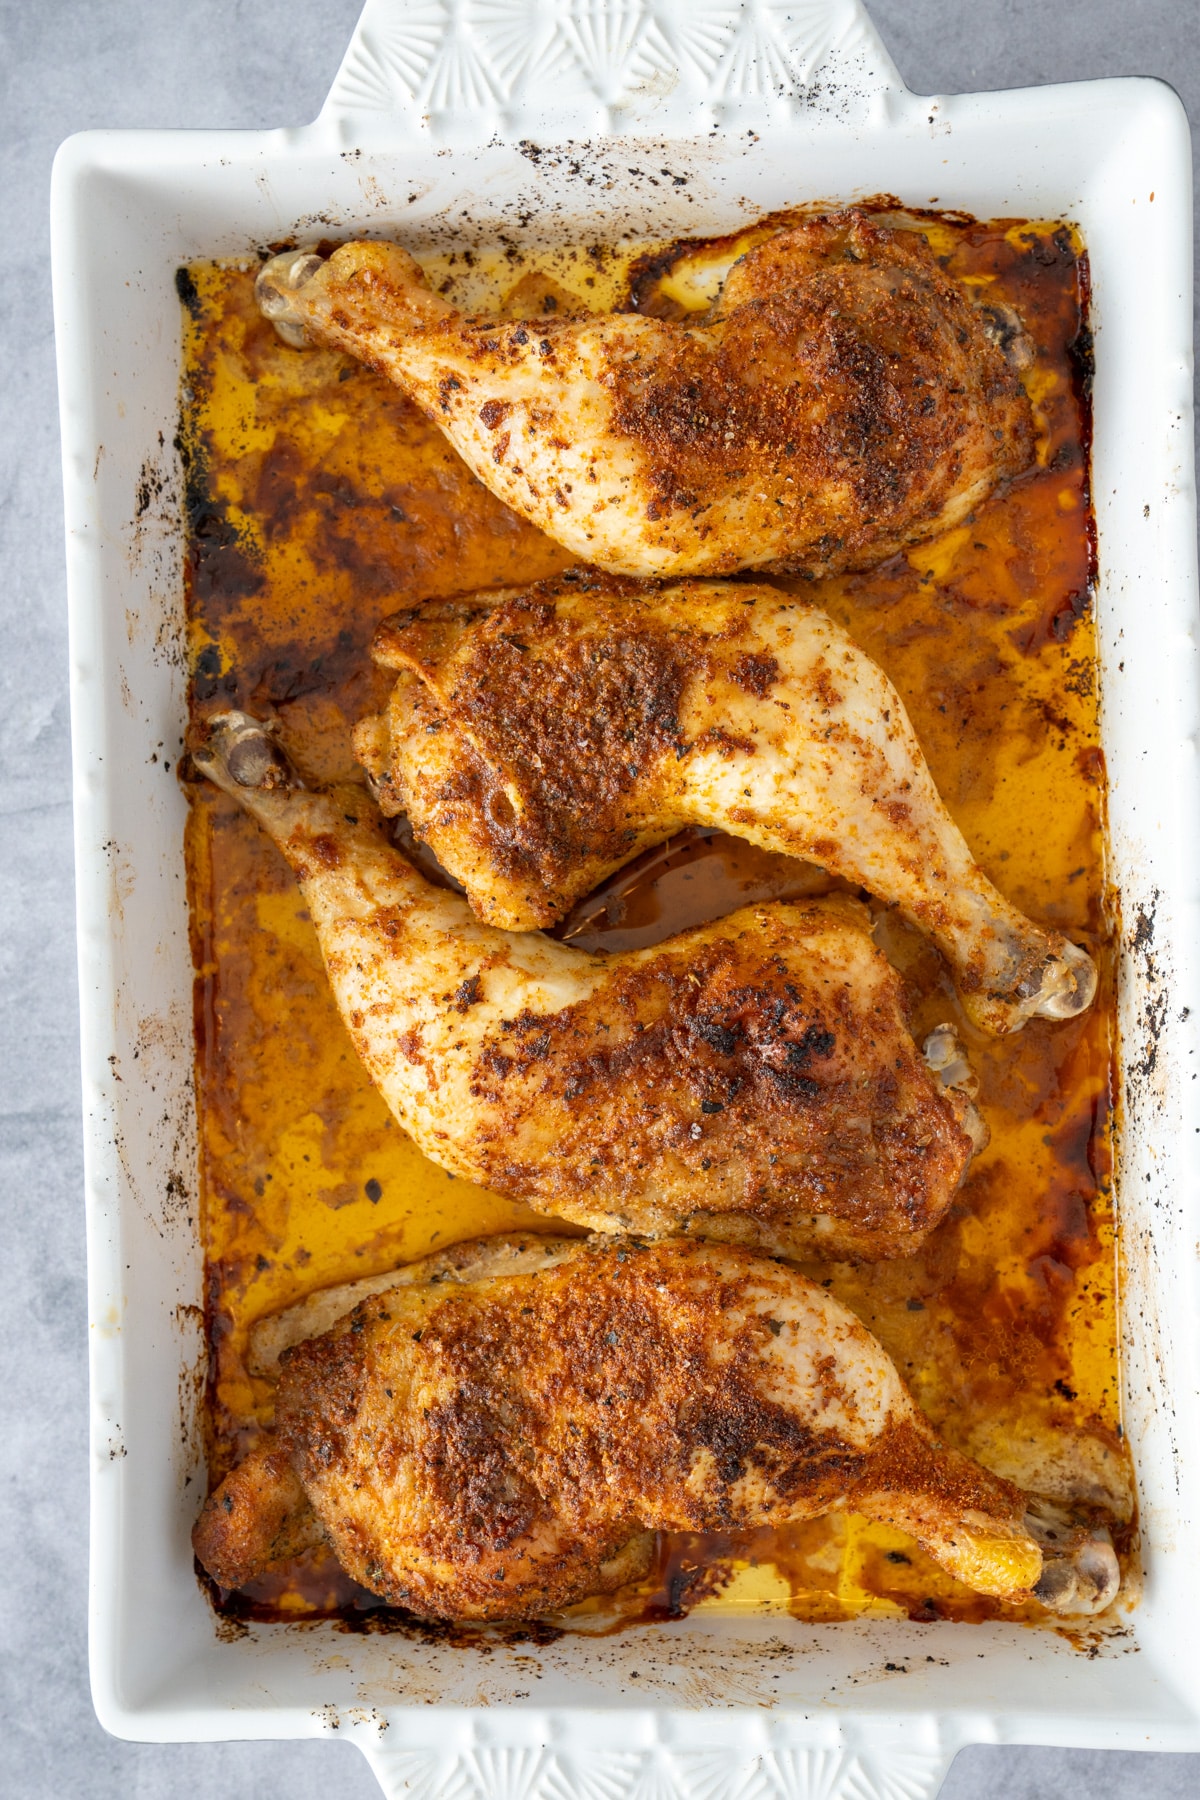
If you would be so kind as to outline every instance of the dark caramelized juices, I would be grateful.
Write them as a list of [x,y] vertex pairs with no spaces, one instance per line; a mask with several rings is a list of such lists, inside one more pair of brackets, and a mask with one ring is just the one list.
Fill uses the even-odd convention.
[[[983,301],[1016,307],[1038,350],[1025,378],[1039,428],[1038,465],[949,533],[863,575],[781,584],[826,609],[887,672],[903,696],[942,796],[988,875],[1015,904],[1087,946],[1102,970],[1098,1001],[1084,1018],[990,1040],[966,1024],[940,955],[889,910],[876,907],[876,937],[905,978],[915,1037],[950,1019],[969,1047],[992,1140],[921,1254],[889,1263],[808,1268],[881,1338],[941,1436],[1029,1488],[1087,1500],[1121,1523],[1132,1519],[1132,1479],[1119,1419],[1111,1133],[1114,1086],[1113,968],[1104,854],[1105,773],[1098,735],[1088,464],[1087,265],[1074,232],[1060,224],[907,219]],[[357,780],[348,728],[382,703],[390,682],[367,652],[380,617],[423,600],[546,577],[571,559],[479,485],[433,425],[384,381],[334,351],[288,349],[255,311],[252,266],[203,265],[181,274],[187,351],[182,442],[188,467],[188,605],[194,717],[233,705],[274,718],[299,768],[314,781]],[[313,1289],[388,1268],[460,1239],[496,1231],[562,1229],[519,1203],[454,1179],[422,1157],[393,1121],[356,1058],[333,1005],[303,900],[277,852],[230,800],[202,782],[195,786],[188,838],[208,1331],[210,1474],[215,1484],[271,1416],[271,1390],[245,1367],[248,1326]],[[1019,1613],[962,1589],[898,1531],[837,1514],[781,1532],[662,1539],[657,1576],[641,1591],[577,1607],[559,1623],[587,1630],[711,1606],[832,1620],[864,1613],[971,1620]],[[831,885],[819,870],[710,834],[690,833],[626,870],[558,929],[584,949],[634,947],[762,897],[821,892]],[[519,311],[636,306],[676,317],[703,298],[687,272],[714,262],[712,250],[606,254],[594,246],[571,253],[470,253],[427,260],[432,281],[464,306]],[[319,1557],[217,1604],[274,1619],[336,1614],[381,1625],[405,1622]]]

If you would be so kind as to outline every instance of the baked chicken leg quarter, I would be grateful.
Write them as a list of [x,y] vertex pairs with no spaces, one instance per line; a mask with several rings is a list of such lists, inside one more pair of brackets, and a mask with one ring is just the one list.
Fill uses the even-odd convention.
[[255,817],[283,851],[302,884],[339,1007],[366,1067],[402,1126],[432,1159],[451,1170],[598,1230],[701,1234],[792,1253],[883,1257],[908,1252],[941,1219],[983,1132],[970,1100],[952,1084],[966,1067],[937,1031],[928,1042],[936,1077],[906,1031],[899,978],[869,937],[865,910],[846,900],[747,908],[651,949],[598,958],[537,934],[511,934],[476,921],[464,898],[426,882],[386,838],[365,789],[335,795],[301,791],[259,723],[236,712],[208,721],[208,742],[192,752],[196,763]]
[[1029,465],[1033,441],[1030,407],[1017,374],[989,336],[989,317],[941,267],[919,232],[886,228],[860,213],[838,211],[784,228],[734,263],[711,310],[679,322],[631,314],[513,319],[464,316],[429,288],[416,261],[395,244],[351,242],[325,261],[313,251],[288,252],[267,262],[258,280],[259,304],[292,342],[311,340],[343,349],[393,381],[436,422],[480,479],[515,510],[592,565],[631,575],[718,574],[744,568],[824,574],[869,565],[958,522],[997,485]]
[[692,1242],[526,1240],[487,1240],[415,1266],[320,1335],[284,1351],[273,1440],[250,1456],[211,1496],[193,1535],[197,1556],[223,1586],[238,1587],[322,1531],[345,1569],[363,1586],[422,1615],[454,1619],[527,1619],[616,1588],[646,1571],[650,1530],[721,1531],[784,1525],[844,1508],[903,1529],[968,1587],[1010,1601],[1039,1599],[1056,1612],[1098,1612],[1115,1597],[1120,1571],[1107,1534],[1043,1511],[1022,1491],[936,1440],[883,1349],[850,1312],[798,1272],[740,1250]]
[[825,613],[764,586],[685,582],[658,591],[582,571],[526,589],[436,604],[395,616],[376,635],[375,658],[400,673],[388,713],[360,724],[354,742],[385,814],[402,813],[464,887],[479,917],[513,930],[552,924],[631,856],[687,824],[715,826],[766,848],[813,860],[895,905],[947,955],[965,1008],[976,1024],[997,1034],[1017,1029],[1033,1016],[1067,1019],[1085,1010],[1096,993],[1092,959],[1057,932],[1031,924],[984,876],[939,797],[900,697],[882,672]]

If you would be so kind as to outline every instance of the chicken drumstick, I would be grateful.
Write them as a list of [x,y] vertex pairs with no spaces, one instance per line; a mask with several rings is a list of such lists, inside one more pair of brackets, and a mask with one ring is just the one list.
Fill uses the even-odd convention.
[[984,1131],[971,1103],[953,1084],[964,1066],[941,1028],[929,1041],[936,1077],[906,1032],[898,977],[870,939],[864,910],[848,900],[750,907],[653,948],[600,958],[534,933],[513,934],[477,922],[464,899],[426,881],[385,837],[365,789],[338,795],[302,791],[260,724],[242,713],[213,718],[194,762],[259,821],[291,863],[308,902],[337,1002],[361,1057],[398,1120],[426,1154],[444,1167],[595,1229],[662,1234],[686,1231],[791,1253],[883,1257],[909,1252],[942,1217]]
[[532,1239],[478,1241],[410,1267],[314,1339],[295,1342],[315,1307],[308,1301],[284,1328],[275,1435],[229,1475],[208,1501],[193,1535],[197,1556],[220,1583],[234,1588],[324,1536],[355,1581],[422,1616],[456,1619],[532,1619],[644,1574],[653,1530],[719,1531],[785,1525],[836,1510],[856,1511],[908,1532],[949,1572],[978,1592],[1068,1613],[1098,1612],[1115,1597],[1120,1571],[1106,1532],[1070,1522],[935,1438],[882,1347],[849,1311],[806,1277],[767,1258],[711,1243]]
[[556,580],[399,614],[379,629],[374,654],[400,675],[387,713],[359,725],[354,742],[385,814],[404,812],[486,921],[518,931],[552,923],[632,856],[687,824],[715,826],[769,849],[812,860],[894,904],[945,953],[972,1022],[997,1034],[1019,1029],[1030,1017],[1071,1018],[1094,998],[1097,972],[1089,956],[1059,933],[1031,924],[984,876],[940,799],[901,700],[885,675],[825,613],[766,586],[686,582],[657,591],[582,570]]
[[824,574],[869,565],[959,522],[1003,479],[1029,465],[1033,442],[1030,407],[1016,373],[990,338],[988,316],[940,266],[924,238],[851,211],[815,216],[781,230],[735,262],[711,311],[678,323],[634,314],[540,318],[465,317],[429,288],[416,261],[395,244],[347,243],[325,261],[315,251],[289,251],[265,264],[256,287],[260,306],[294,344],[309,339],[345,350],[394,382],[436,422],[477,476],[504,501],[582,559],[608,570],[635,575],[721,574],[744,568]]

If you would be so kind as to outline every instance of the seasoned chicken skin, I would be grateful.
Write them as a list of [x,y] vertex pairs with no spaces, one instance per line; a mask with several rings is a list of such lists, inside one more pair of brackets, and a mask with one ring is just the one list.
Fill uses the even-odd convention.
[[[385,837],[364,789],[337,795],[301,791],[258,722],[236,712],[213,719],[193,760],[266,828],[300,879],[337,1001],[359,1054],[397,1119],[425,1153],[444,1167],[594,1229],[662,1234],[688,1231],[788,1252],[879,1257],[907,1253],[941,1219],[984,1133],[966,1095],[931,1072],[905,1028],[899,979],[870,939],[866,912],[849,900],[751,907],[650,949],[599,958],[537,934],[511,934],[476,921],[464,898],[426,882]],[[939,1069],[961,1068],[938,1033],[933,1051]]]
[[784,1525],[840,1509],[859,1512],[908,1532],[952,1574],[979,1592],[1015,1602],[1035,1598],[1061,1613],[1100,1611],[1115,1596],[1120,1571],[1105,1532],[1044,1514],[1026,1493],[937,1441],[881,1346],[848,1310],[796,1271],[742,1250],[690,1241],[538,1240],[487,1240],[417,1265],[316,1337],[283,1352],[273,1440],[252,1455],[210,1496],[193,1536],[197,1556],[220,1583],[235,1588],[278,1561],[279,1511],[290,1504],[297,1537],[312,1514],[346,1570],[364,1587],[423,1616],[482,1620],[538,1617],[591,1595],[610,1592],[646,1570],[650,1531],[711,1532]]
[[645,576],[721,574],[744,568],[822,574],[870,565],[959,521],[997,485],[1029,465],[1033,443],[1030,407],[1017,374],[989,336],[989,318],[940,267],[924,238],[851,211],[815,216],[781,230],[735,262],[711,311],[679,323],[632,314],[514,319],[464,316],[428,287],[417,263],[396,245],[368,242],[345,244],[326,261],[313,251],[288,252],[267,262],[258,280],[259,304],[290,338],[337,346],[393,381],[437,423],[478,477],[505,502],[581,558],[610,571]]
[[771,850],[813,860],[893,903],[947,955],[966,1011],[977,1025],[998,1034],[1018,1029],[1031,1017],[1070,1018],[1094,998],[1097,972],[1089,956],[1061,935],[1032,924],[984,877],[938,794],[899,695],[883,673],[825,613],[766,586],[691,581],[656,590],[583,570],[555,580],[398,614],[376,634],[375,657],[400,673],[387,713],[361,723],[354,742],[385,814],[404,813],[487,922],[517,930],[552,924],[630,857],[688,824],[718,827]]

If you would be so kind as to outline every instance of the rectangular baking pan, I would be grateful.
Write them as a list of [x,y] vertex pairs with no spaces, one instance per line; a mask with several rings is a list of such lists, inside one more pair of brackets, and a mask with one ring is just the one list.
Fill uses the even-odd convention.
[[[1200,1436],[1197,1164],[1198,866],[1196,567],[1190,400],[1190,158],[1183,108],[1168,87],[1139,79],[927,100],[905,90],[856,0],[813,0],[786,9],[767,0],[470,0],[370,0],[323,113],[309,128],[258,133],[85,133],[62,146],[53,177],[53,250],[67,518],[92,1357],[91,1681],[99,1719],[114,1734],[156,1740],[348,1734],[364,1748],[388,1793],[431,1796],[906,1796],[932,1796],[957,1748],[978,1741],[1200,1749]],[[1118,1634],[1087,1644],[1044,1628],[700,1616],[602,1638],[478,1650],[400,1637],[349,1636],[331,1626],[219,1625],[195,1579],[188,1535],[205,1488],[199,1412],[203,1383],[189,952],[182,843],[186,801],[174,774],[186,714],[176,266],[295,237],[393,234],[415,248],[508,237],[537,242],[712,234],[780,206],[874,195],[883,189],[914,205],[1076,220],[1091,256],[1096,361],[1094,463],[1104,747],[1111,786],[1111,857],[1121,917],[1122,1123],[1119,1148],[1124,1415],[1138,1473],[1145,1587]]]

